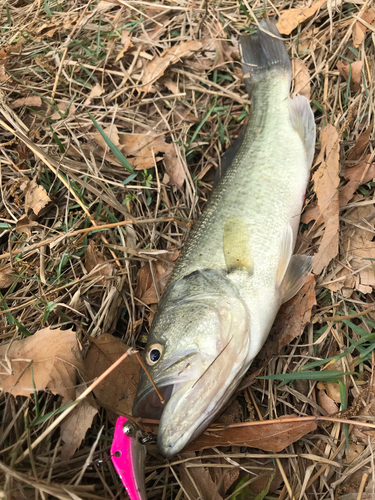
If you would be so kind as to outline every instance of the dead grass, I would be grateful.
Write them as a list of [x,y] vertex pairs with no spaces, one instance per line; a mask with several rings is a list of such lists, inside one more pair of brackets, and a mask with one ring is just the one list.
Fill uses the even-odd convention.
[[[185,241],[192,222],[198,218],[208,198],[221,155],[246,121],[250,103],[243,86],[237,48],[238,35],[257,28],[252,16],[278,18],[281,11],[305,5],[299,2],[202,1],[196,4],[183,0],[172,2],[121,1],[102,2],[10,1],[1,5],[0,91],[0,179],[1,187],[0,228],[1,341],[6,344],[48,327],[76,330],[84,355],[93,339],[109,332],[129,345],[142,347],[166,276]],[[306,328],[299,315],[295,320],[296,336],[278,353],[273,341],[284,320],[279,318],[269,342],[250,370],[243,388],[227,411],[225,423],[276,418],[285,415],[324,415],[349,408],[342,416],[374,422],[373,338],[336,359],[354,343],[374,331],[373,261],[375,254],[372,243],[374,228],[373,136],[370,130],[359,148],[359,138],[374,121],[374,56],[375,26],[372,19],[361,21],[371,2],[347,3],[327,1],[286,39],[291,58],[302,60],[310,75],[298,87],[310,91],[319,132],[328,122],[336,128],[340,143],[340,187],[348,186],[356,166],[362,165],[351,196],[336,210],[340,223],[339,247],[316,277],[316,301]],[[148,498],[231,498],[235,484],[244,478],[245,497],[277,499],[369,499],[374,492],[372,431],[327,423],[275,455],[237,446],[184,454],[166,463],[150,445],[146,471]],[[123,498],[123,488],[108,459],[115,412],[101,406],[82,444],[70,459],[64,459],[60,429],[49,432],[36,448],[30,446],[58,416],[50,413],[66,404],[60,396],[41,391],[29,399],[4,393],[0,399],[2,418],[0,438],[0,498],[18,499],[35,498],[84,499]],[[334,357],[328,368],[354,373],[334,382],[299,380],[280,388],[277,380],[257,380],[252,376],[296,372],[309,363]],[[313,210],[319,195],[310,183],[304,219],[297,251],[317,253],[325,230]],[[125,165],[101,140],[88,111],[130,162]],[[33,200],[27,199],[25,182],[33,180],[45,190]],[[151,137],[138,148],[126,134],[143,134]],[[148,264],[147,286],[136,277],[143,264]],[[172,60],[167,49],[183,44],[185,51]],[[356,73],[342,65],[358,61]],[[148,170],[131,171],[146,164]],[[337,322],[339,315],[353,316]],[[24,450],[32,451],[20,462]],[[133,163],[142,156],[144,164]],[[322,146],[318,138],[317,155]]]

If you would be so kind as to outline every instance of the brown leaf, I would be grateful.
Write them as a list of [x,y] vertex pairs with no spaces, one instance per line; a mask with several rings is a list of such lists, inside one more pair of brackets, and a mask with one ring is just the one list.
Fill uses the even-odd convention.
[[[204,500],[222,500],[222,496],[217,491],[217,486],[212,479],[208,469],[202,463],[202,467],[187,467],[188,464],[184,463],[179,467],[182,486],[187,492],[190,498],[198,498]],[[184,453],[182,457],[187,458],[195,457],[195,453],[192,452],[188,453]],[[199,459],[194,463],[199,463]]]
[[302,59],[294,59],[293,62],[293,68],[294,90],[294,94],[299,94],[307,97],[310,101],[311,95],[310,76],[308,68]]
[[181,161],[179,157],[176,152],[176,144],[168,144],[169,147],[166,151],[164,157],[164,163],[169,179],[168,184],[177,186],[181,188],[184,182],[185,178],[185,174],[183,166]]
[[355,161],[361,158],[361,157],[365,151],[368,146],[370,138],[373,128],[373,124],[370,124],[368,128],[359,136],[354,146],[350,151],[348,158],[349,161]]
[[103,254],[99,252],[96,243],[92,240],[90,240],[85,253],[85,265],[86,269],[89,273],[97,267],[99,268],[96,274],[100,275],[104,277],[99,283],[103,284],[107,283],[106,277],[109,277],[113,275],[113,268],[111,264],[106,262],[106,260]]
[[[363,42],[365,38],[365,35],[367,31],[367,27],[363,24],[358,21],[354,24],[352,36],[353,36],[353,44],[355,48],[358,48]],[[375,19],[375,9],[367,9],[361,17],[365,21],[371,25]]]
[[299,24],[307,20],[313,16],[321,7],[327,3],[327,0],[319,0],[310,7],[307,7],[291,9],[282,12],[278,22],[276,26],[281,34],[289,35]]
[[86,99],[84,103],[86,106],[90,105],[93,99],[99,97],[104,93],[104,89],[102,87],[99,83],[96,83],[94,87],[91,90],[89,95]]
[[[91,427],[94,417],[98,412],[93,396],[89,395],[82,400],[60,424],[61,436],[63,443],[61,451],[61,460],[64,461],[72,457],[81,444],[86,434],[87,430]],[[82,394],[86,387],[79,386],[76,390],[75,400]],[[70,400],[63,400],[62,405],[70,403]]]
[[316,281],[314,276],[310,274],[301,290],[291,299],[282,306],[278,314],[276,321],[277,327],[280,323],[280,329],[277,335],[277,344],[278,342],[277,352],[280,352],[283,347],[291,342],[295,338],[303,333],[305,326],[310,320],[313,306],[317,304],[315,292]]
[[[148,305],[151,304],[156,304],[159,302],[154,283],[150,266],[150,263],[146,263],[143,267],[138,270],[137,277],[137,282],[136,297],[143,303]],[[155,280],[160,297],[168,281],[169,277],[173,270],[175,264],[172,262],[157,260],[152,262],[153,269]]]
[[[180,92],[177,83],[172,80],[171,78],[165,77],[164,77],[161,82],[172,94],[177,94]],[[177,98],[180,99],[180,97]]]
[[46,208],[51,201],[46,191],[43,186],[38,185],[34,179],[30,180],[27,177],[20,188],[24,191],[25,197],[25,212],[27,216],[31,210],[36,216],[41,215],[42,211]]
[[57,106],[60,112],[56,111],[51,115],[51,118],[55,120],[60,120],[64,117],[69,105],[69,110],[67,114],[67,116],[71,116],[75,114],[76,108],[74,104],[67,100],[63,101],[58,103]]
[[[365,427],[355,426],[353,433],[359,442],[363,442],[367,446],[369,443],[369,437],[371,442],[375,442],[375,430],[370,428],[370,429]],[[358,416],[363,417],[369,417],[372,422],[375,415],[375,397],[372,395],[369,400],[365,407],[360,409]]]
[[33,335],[23,340],[15,341],[10,345],[8,344],[0,346],[0,356],[2,367],[0,378],[0,386],[4,392],[8,392],[14,395],[28,396],[34,392],[33,376],[36,390],[47,390],[71,400],[75,398],[76,368],[82,370],[82,359],[74,331],[46,328],[37,332]]
[[338,409],[338,407],[332,398],[328,396],[328,395],[325,390],[321,389],[318,393],[318,398],[317,396],[318,403],[327,413],[329,415],[337,413]]
[[142,79],[142,90],[146,93],[155,91],[152,86],[155,81],[163,75],[165,71],[169,66],[178,62],[181,57],[188,57],[202,48],[202,43],[195,40],[189,40],[178,45],[166,49],[161,56],[157,56],[147,64],[144,69],[144,73]]
[[155,160],[158,161],[162,158],[157,156],[157,153],[168,151],[170,145],[166,143],[164,135],[155,136],[146,134],[120,134],[119,139],[120,148],[132,166],[137,170],[141,170],[151,168],[155,166]]
[[14,276],[13,275],[17,273],[12,269],[10,265],[6,265],[8,266],[1,267],[0,270],[0,289],[7,288],[11,286],[17,278]]
[[40,97],[38,96],[30,96],[26,97],[17,99],[12,103],[11,108],[15,109],[19,108],[23,106],[31,106],[38,107],[42,106],[42,101]]
[[125,30],[122,31],[121,41],[123,48],[119,53],[116,58],[115,62],[118,62],[125,54],[130,48],[134,46],[134,45],[131,41],[131,35],[129,31]]
[[[119,132],[118,131],[117,126],[113,124],[113,125],[105,128],[104,131],[108,138],[112,141],[115,146],[119,148],[120,146]],[[108,148],[107,144],[102,136],[99,132],[93,134],[94,139],[103,150],[108,149]]]
[[333,125],[329,124],[322,130],[321,137],[321,150],[316,163],[320,163],[319,167],[313,176],[314,186],[314,190],[317,196],[319,209],[325,223],[325,230],[318,251],[313,260],[313,272],[318,275],[338,253],[339,235],[339,196],[338,187],[340,182],[339,175],[339,137],[336,129]]
[[4,49],[0,49],[0,82],[2,83],[6,82],[10,80],[10,78],[5,69],[6,69],[8,61],[7,56],[7,54]]
[[372,155],[368,154],[359,164],[354,167],[345,169],[344,177],[349,181],[344,187],[340,188],[339,195],[340,206],[346,205],[353,197],[355,193],[360,186],[369,182],[375,178],[375,163],[369,163]]
[[350,86],[354,92],[358,92],[361,88],[362,78],[362,73],[363,61],[356,61],[352,63],[345,61],[337,61],[337,67],[341,75],[347,80],[349,79],[350,69],[351,66],[351,73]]
[[[310,432],[314,431],[317,427],[316,423],[303,421],[299,422],[284,422],[280,419],[271,424],[262,424],[231,428],[228,429],[207,431],[187,447],[185,451],[198,451],[206,448],[210,448],[220,446],[245,446],[273,452],[280,452],[288,446]],[[289,418],[294,415],[288,415]]]
[[[139,377],[140,366],[135,356],[130,356],[118,367],[105,378],[94,390],[95,397],[101,405],[112,410],[118,415],[131,415]],[[106,333],[97,338],[90,348],[85,359],[85,369],[89,380],[92,380],[99,376],[106,370],[120,357],[130,348],[117,338],[111,335]]]
[[16,226],[16,231],[20,234],[24,233],[28,235],[29,238],[31,235],[31,227],[35,227],[38,226],[38,223],[30,217],[30,218],[27,216],[23,216],[17,221]]
[[[366,228],[367,226],[364,221],[371,220],[374,216],[375,211],[372,205],[365,206],[352,209],[345,217],[347,221],[347,227],[343,234],[343,249],[345,249],[345,260],[350,263],[350,267],[353,271],[357,271],[356,275],[349,276],[342,284],[346,287],[354,288],[363,293],[371,293],[373,288],[375,288],[375,275],[372,260],[375,260],[375,243],[373,240],[373,233],[371,230],[361,229],[361,227]],[[337,277],[345,276],[350,272],[345,268]],[[371,260],[363,260],[365,259],[373,259]]]

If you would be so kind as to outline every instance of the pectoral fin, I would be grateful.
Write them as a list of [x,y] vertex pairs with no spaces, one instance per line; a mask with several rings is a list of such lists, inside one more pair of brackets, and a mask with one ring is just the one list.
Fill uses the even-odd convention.
[[239,218],[229,216],[225,222],[224,226],[223,243],[223,249],[226,265],[229,272],[237,268],[246,268],[251,274],[253,271],[253,264],[251,256],[249,231],[245,223]]
[[290,262],[280,287],[280,291],[282,298],[282,304],[290,299],[301,289],[305,282],[307,277],[311,272],[313,257],[295,254],[290,260]]
[[288,225],[285,232],[283,239],[281,243],[279,263],[276,278],[276,286],[280,287],[282,281],[285,275],[289,265],[293,251],[293,243],[294,245],[293,236],[293,231],[290,225]]

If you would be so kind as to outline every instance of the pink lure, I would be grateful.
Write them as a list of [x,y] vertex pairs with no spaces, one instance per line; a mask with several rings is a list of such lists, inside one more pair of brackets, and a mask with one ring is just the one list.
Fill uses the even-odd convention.
[[146,500],[146,496],[144,470],[146,454],[146,447],[141,441],[142,435],[141,431],[135,423],[125,417],[119,417],[117,420],[111,450],[111,458],[114,466],[131,500]]

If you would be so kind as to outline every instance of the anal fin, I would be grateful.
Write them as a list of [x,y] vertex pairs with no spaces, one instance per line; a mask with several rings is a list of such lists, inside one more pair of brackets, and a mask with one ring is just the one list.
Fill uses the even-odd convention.
[[287,269],[284,277],[281,284],[280,288],[280,292],[282,299],[282,303],[286,302],[294,296],[302,287],[311,271],[313,258],[314,257],[295,254],[291,258]]
[[236,217],[230,216],[226,219],[224,226],[223,247],[224,257],[228,271],[230,272],[236,269],[246,268],[249,273],[253,273],[253,265],[250,247],[250,237],[247,225],[240,219]]

